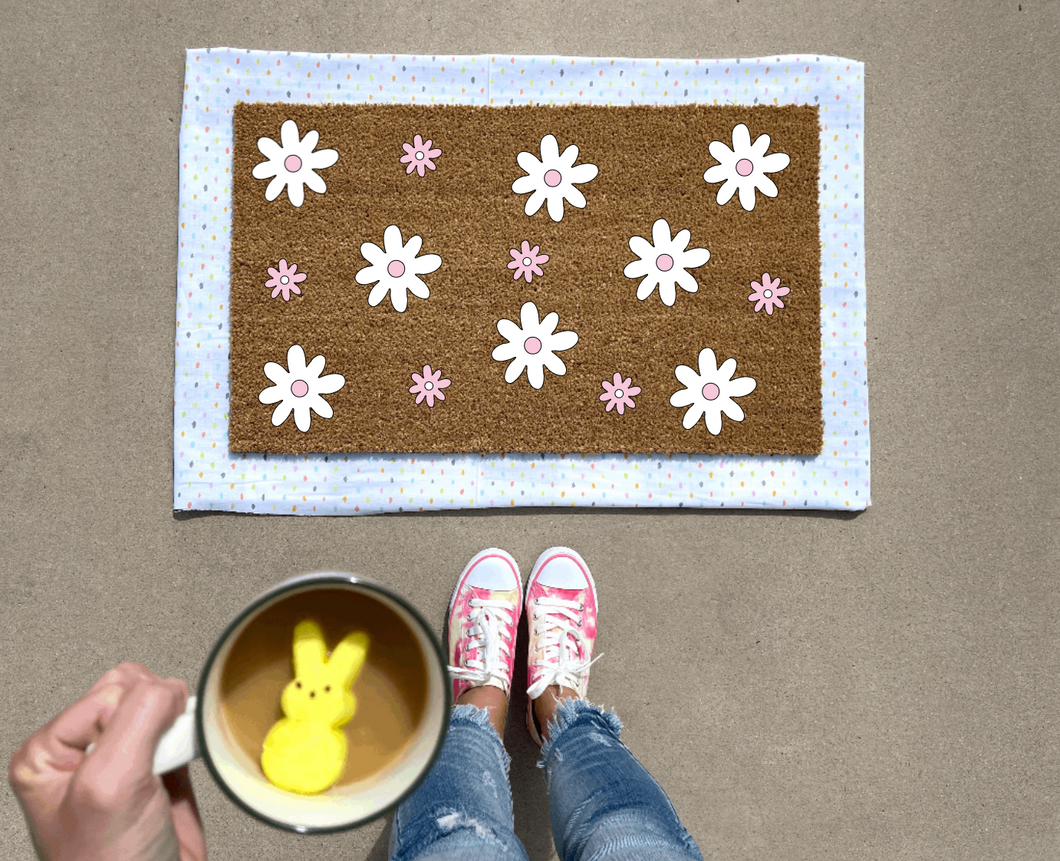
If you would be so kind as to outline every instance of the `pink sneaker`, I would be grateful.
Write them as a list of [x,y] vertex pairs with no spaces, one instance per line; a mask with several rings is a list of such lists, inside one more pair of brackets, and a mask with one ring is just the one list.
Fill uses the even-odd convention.
[[466,566],[453,592],[446,621],[445,644],[450,664],[448,670],[453,682],[453,701],[471,687],[489,685],[500,688],[509,696],[514,667],[514,649],[522,606],[522,583],[519,568],[512,556],[502,550],[491,548],[477,554]]
[[595,584],[588,568],[581,556],[569,548],[555,547],[544,552],[535,563],[527,587],[526,607],[530,640],[528,650],[528,702],[527,725],[533,740],[542,747],[542,737],[533,714],[533,700],[543,694],[551,684],[574,688],[583,699],[586,695],[591,657],[596,636],[598,605]]

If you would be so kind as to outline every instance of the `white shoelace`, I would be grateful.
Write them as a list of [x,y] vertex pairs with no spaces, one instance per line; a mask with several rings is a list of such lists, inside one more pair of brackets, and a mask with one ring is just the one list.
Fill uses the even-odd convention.
[[471,623],[469,645],[477,649],[478,659],[466,659],[464,667],[447,667],[451,677],[486,684],[491,678],[503,683],[507,683],[507,669],[506,656],[511,653],[506,633],[502,637],[501,622],[506,626],[511,625],[515,606],[509,601],[498,599],[485,600],[476,598],[468,602],[474,610],[469,614]]
[[579,625],[569,623],[578,619],[576,612],[583,608],[579,601],[545,597],[537,599],[531,634],[533,638],[533,631],[546,629],[538,645],[543,653],[533,665],[542,671],[536,682],[526,691],[530,700],[541,696],[550,685],[557,685],[577,689],[589,668],[602,654],[591,661],[579,664],[574,663],[575,656],[580,655],[585,646],[584,634]]

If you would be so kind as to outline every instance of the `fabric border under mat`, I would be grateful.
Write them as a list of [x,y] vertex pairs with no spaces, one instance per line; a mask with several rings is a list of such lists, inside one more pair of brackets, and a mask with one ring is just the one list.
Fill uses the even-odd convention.
[[[868,399],[866,363],[864,239],[864,64],[844,58],[790,54],[753,59],[701,60],[555,57],[327,54],[212,48],[188,50],[180,137],[178,281],[174,407],[174,509],[239,511],[264,514],[345,515],[406,511],[544,506],[864,509],[870,504]],[[228,276],[231,187],[232,108],[237,100],[302,103],[551,104],[819,104],[821,126],[820,218],[822,249],[822,379],[825,448],[820,456],[584,455],[260,455],[228,453]]]

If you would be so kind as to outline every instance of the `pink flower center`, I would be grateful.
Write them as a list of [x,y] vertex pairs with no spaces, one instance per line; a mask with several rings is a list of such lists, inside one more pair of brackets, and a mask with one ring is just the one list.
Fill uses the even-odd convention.
[[405,273],[405,265],[399,260],[392,260],[387,267],[387,271],[390,276],[394,278],[399,278]]
[[434,383],[428,380],[428,381],[424,382],[423,387],[425,391],[431,391],[434,387]]
[[668,271],[673,267],[674,263],[673,258],[667,254],[662,254],[657,257],[656,264],[659,269],[664,272]]
[[737,173],[741,176],[745,177],[751,174],[753,170],[753,163],[747,159],[740,159],[737,163],[735,167]]
[[526,352],[532,355],[535,355],[541,351],[542,347],[542,343],[537,337],[530,337],[524,343],[524,348]]
[[424,153],[421,151],[417,151],[414,157],[418,160],[423,160],[425,157]]
[[289,283],[290,282],[290,278],[288,276],[284,275],[279,279],[281,284],[285,285]]
[[284,160],[284,166],[288,171],[293,173],[299,171],[302,165],[302,161],[299,156],[291,154]]
[[768,299],[772,297],[773,295],[773,291],[768,289],[763,292],[763,296]]
[[624,393],[622,389],[617,389],[613,391],[613,396],[617,399],[621,399],[624,397]]
[[562,179],[560,172],[554,169],[551,169],[544,174],[544,181],[546,185],[553,188],[559,185]]
[[306,382],[300,379],[294,381],[291,386],[291,391],[294,396],[300,398],[304,397],[309,392],[309,388]]
[[530,267],[533,263],[532,259],[528,257],[523,259],[522,263],[524,267]]
[[708,383],[703,387],[702,392],[704,398],[709,401],[712,401],[718,398],[720,394],[720,389],[715,383]]

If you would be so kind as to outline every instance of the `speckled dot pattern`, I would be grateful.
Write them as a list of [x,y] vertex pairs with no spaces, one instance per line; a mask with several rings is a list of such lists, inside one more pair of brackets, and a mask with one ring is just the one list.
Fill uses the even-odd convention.
[[[793,508],[860,510],[870,505],[864,249],[864,65],[854,60],[814,55],[705,60],[493,56],[431,56],[283,53],[216,48],[188,50],[180,140],[180,198],[174,418],[174,509],[329,515],[526,506]],[[299,103],[554,104],[817,104],[821,106],[822,368],[824,451],[814,458],[621,455],[406,456],[348,455],[233,455],[227,451],[228,394],[228,274],[231,191],[232,108],[237,100]]]

